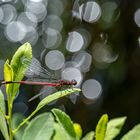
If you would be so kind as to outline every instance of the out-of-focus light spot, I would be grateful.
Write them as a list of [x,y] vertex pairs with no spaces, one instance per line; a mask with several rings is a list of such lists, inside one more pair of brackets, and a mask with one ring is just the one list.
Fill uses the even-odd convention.
[[101,63],[111,63],[117,60],[118,56],[119,55],[114,55],[110,46],[106,44],[100,43],[96,43],[93,48],[93,57],[96,62]]
[[104,33],[100,33],[100,39],[105,45],[107,43],[108,39],[108,34]]
[[46,48],[55,49],[61,44],[62,38],[62,37],[59,31],[56,30],[51,28],[47,28],[44,33],[43,36],[42,41],[44,45]]
[[51,0],[50,2],[49,0],[47,11],[48,9],[48,13],[51,14],[61,16],[62,12],[63,14],[64,6],[62,0]]
[[1,23],[5,25],[10,23],[11,21],[15,20],[17,16],[17,12],[14,6],[13,6],[9,4],[5,4],[1,6],[3,13],[3,17]]
[[86,49],[90,43],[92,39],[91,36],[91,35],[86,29],[82,28],[79,28],[75,30],[82,35],[84,42],[83,49]]
[[78,64],[74,61],[66,61],[63,67],[63,69],[70,67],[74,67],[78,68]]
[[140,48],[140,37],[138,37],[138,42]]
[[23,12],[18,16],[17,20],[21,22],[27,26],[28,27],[33,27],[31,26],[36,27],[37,25],[37,20],[36,16],[32,13],[28,12]]
[[32,2],[42,2],[42,0],[29,0]]
[[38,22],[39,22],[43,21],[47,14],[46,6],[41,2],[27,2],[26,9],[27,12],[30,12],[34,14],[37,18]]
[[74,32],[70,32],[67,40],[66,49],[70,52],[76,52],[80,50],[81,50],[84,45],[84,40],[82,36],[79,32],[73,31]]
[[47,30],[45,29],[50,28],[60,31],[61,31],[63,27],[63,23],[60,17],[59,17],[55,15],[48,15],[46,19],[45,17],[45,21],[44,19],[42,26],[43,30]]
[[0,6],[0,23],[2,21],[4,16],[3,10]]
[[58,70],[62,68],[64,64],[65,60],[63,53],[57,50],[52,50],[54,51],[49,51],[45,57],[45,63],[48,68],[52,70]]
[[82,13],[83,15],[83,10],[84,4],[79,5],[81,4],[79,4],[79,0],[75,0],[73,5],[72,12],[73,17],[77,17],[76,18],[81,20],[82,22],[82,15],[83,17]]
[[83,77],[79,69],[73,67],[70,67],[66,68],[62,71],[61,76],[62,79],[71,81],[72,80],[76,80],[77,81],[77,85],[75,86],[79,86],[82,81]]
[[87,80],[83,83],[82,88],[82,92],[84,96],[85,97],[90,100],[97,100],[100,96],[102,92],[102,86],[101,85],[97,80],[93,79],[88,79],[90,80]]
[[98,3],[91,1],[90,1],[86,3],[84,12],[83,17],[83,18],[86,22],[93,23],[98,21],[101,16],[101,12],[102,14],[101,9]]
[[6,26],[5,30],[5,34],[7,39],[13,42],[17,42],[23,40],[25,36],[27,31],[25,25],[23,23],[14,21],[12,22]]
[[80,70],[83,72],[88,72],[90,70],[90,66],[92,61],[92,56],[88,53],[84,51],[82,51],[78,53],[73,56],[73,61],[77,63],[76,67],[80,67]]
[[114,19],[116,21],[118,18],[120,13],[118,12],[120,11],[117,12],[118,14],[115,15],[115,11],[116,11],[118,7],[117,3],[112,1],[107,1],[109,2],[105,2],[102,6],[102,14],[101,19],[107,23],[109,23],[113,21]]
[[29,42],[33,47],[35,45],[38,40],[38,33],[35,28],[31,27],[29,27],[23,40],[19,41],[23,44],[27,42]]
[[99,24],[101,28],[105,29],[109,28],[114,25],[115,22],[119,19],[120,15],[120,10],[117,3],[114,1],[109,1],[105,2],[101,5],[102,11],[101,19]]
[[17,103],[14,103],[13,107],[13,111],[16,112],[24,114],[27,112],[28,108],[28,107],[25,103],[21,102]]
[[137,10],[134,15],[134,20],[138,27],[140,27],[140,9],[137,9]]

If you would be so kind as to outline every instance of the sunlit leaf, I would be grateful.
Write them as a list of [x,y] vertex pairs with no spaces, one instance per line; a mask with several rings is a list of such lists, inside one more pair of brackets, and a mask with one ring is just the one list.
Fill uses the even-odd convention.
[[[23,44],[20,48],[19,46],[19,48],[14,55],[12,59],[10,64],[12,68],[14,73],[14,77],[13,79],[14,81],[18,81],[22,80],[27,69],[31,62],[32,56],[32,49],[30,44],[28,43]],[[13,92],[14,96],[15,96],[18,90],[19,86],[19,84],[13,84]]]
[[[7,60],[4,65],[4,80],[7,81],[12,81],[13,79],[13,72],[12,68],[9,64],[9,60]],[[10,95],[12,88],[11,84],[6,84],[6,93],[9,93]]]
[[95,133],[92,131],[88,133],[80,140],[93,140],[94,136]]
[[107,129],[105,137],[105,140],[111,140],[115,138],[120,132],[122,128],[122,127],[124,124],[126,120],[126,117],[121,117],[119,118],[111,119],[108,123],[107,125]]
[[41,101],[38,105],[36,109],[37,110],[38,110],[46,105],[51,102],[58,99],[70,94],[75,93],[73,92],[78,92],[81,90],[77,88],[72,88],[74,89],[68,89],[61,91],[59,91],[55,93],[48,96]]
[[82,136],[82,129],[80,125],[81,124],[75,123],[73,125],[77,138],[79,138],[79,140]]
[[76,140],[77,139],[76,134],[74,130],[73,123],[70,118],[70,117],[60,110],[56,109],[52,109],[52,111],[55,117],[56,121],[59,125],[61,131],[62,131],[65,138],[65,140]]
[[96,140],[104,140],[107,127],[108,120],[108,116],[109,115],[106,114],[102,115],[102,116],[99,121],[96,127],[95,136]]
[[131,130],[122,137],[121,140],[140,140],[140,124],[137,125]]
[[25,131],[23,135],[22,140],[50,140],[54,132],[54,118],[52,114],[50,113],[46,113],[42,114],[33,119],[25,130]]
[[[3,94],[0,89],[0,110],[2,110],[0,111],[0,129],[5,139],[5,140],[9,140],[9,134],[8,134],[8,129],[7,129],[6,121],[3,113],[5,113],[5,102],[4,102],[4,97]],[[1,112],[1,111],[3,111]],[[4,112],[2,113],[2,112]]]

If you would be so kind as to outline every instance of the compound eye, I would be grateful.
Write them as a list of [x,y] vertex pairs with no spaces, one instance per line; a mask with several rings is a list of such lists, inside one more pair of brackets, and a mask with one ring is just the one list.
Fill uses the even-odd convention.
[[72,81],[73,85],[76,85],[77,83],[77,82],[74,78]]

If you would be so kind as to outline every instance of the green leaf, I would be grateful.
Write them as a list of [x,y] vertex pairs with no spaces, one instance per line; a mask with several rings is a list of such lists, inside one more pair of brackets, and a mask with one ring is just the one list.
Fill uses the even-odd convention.
[[[9,64],[9,60],[7,60],[4,65],[4,80],[7,81],[12,81],[13,79],[13,72],[12,68]],[[11,88],[12,90],[11,84],[6,84],[6,93],[10,94],[11,92]]]
[[[28,43],[23,44],[20,48],[19,46],[19,48],[14,55],[12,59],[10,64],[12,68],[14,73],[14,77],[13,79],[14,81],[18,81],[22,80],[27,69],[31,62],[32,56],[32,49],[30,44]],[[13,93],[14,95],[12,96],[15,96],[18,90],[19,86],[19,84],[13,84]]]
[[76,136],[73,125],[73,123],[70,118],[70,117],[60,110],[56,109],[52,109],[52,111],[55,117],[56,121],[59,125],[60,129],[58,129],[62,131],[60,132],[64,132],[63,133],[65,140],[76,140],[77,139]]
[[140,124],[137,125],[131,130],[120,139],[122,140],[140,140]]
[[65,136],[63,130],[62,132],[61,127],[58,123],[54,123],[55,134],[53,138],[53,140],[65,140]]
[[[13,129],[17,128],[17,126],[26,118],[21,114],[16,114],[18,113],[14,114],[13,113],[12,120],[12,127]],[[25,125],[21,127],[14,135],[15,140],[21,140],[21,139],[23,135],[23,131],[24,133],[25,127],[28,125]]]
[[77,88],[72,88],[74,89],[68,89],[61,91],[59,91],[55,93],[48,96],[41,101],[38,105],[35,111],[38,110],[46,105],[51,102],[58,99],[70,94],[75,93],[73,92],[78,92],[81,90]]
[[80,139],[82,136],[82,129],[80,125],[81,124],[75,123],[73,125],[77,138]]
[[[8,134],[8,129],[7,128],[5,117],[3,113],[5,113],[5,102],[4,102],[4,97],[3,97],[3,94],[0,89],[0,109],[1,111],[0,111],[0,129],[5,139],[5,140],[9,140],[9,134]],[[2,112],[4,112],[2,113]]]
[[94,136],[94,131],[92,131],[88,133],[81,139],[84,140],[93,140]]
[[121,117],[119,118],[111,119],[108,123],[107,125],[107,129],[105,137],[105,140],[111,140],[115,138],[120,132],[122,128],[122,127],[124,124],[126,120],[126,117]]
[[107,127],[108,120],[108,116],[109,115],[106,114],[102,115],[102,116],[99,121],[96,127],[95,135],[96,139],[97,140],[104,140]]
[[25,131],[23,135],[22,140],[50,140],[54,132],[54,118],[52,114],[50,113],[44,113],[40,115],[33,119],[25,130]]

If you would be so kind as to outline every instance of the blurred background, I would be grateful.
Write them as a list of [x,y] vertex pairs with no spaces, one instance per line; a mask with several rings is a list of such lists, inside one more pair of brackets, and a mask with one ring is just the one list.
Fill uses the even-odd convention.
[[[25,80],[36,77],[43,78],[47,78],[51,81],[50,77],[53,75],[56,79],[60,79],[71,80],[75,79],[77,83],[76,87],[82,88],[82,93],[77,93],[63,99],[54,102],[42,109],[42,112],[47,110],[48,112],[51,108],[55,107],[59,108],[68,113],[74,122],[80,123],[83,129],[84,133],[94,129],[97,122],[102,114],[107,113],[111,119],[112,118],[122,116],[127,116],[128,118],[126,123],[123,129],[122,134],[126,132],[136,124],[140,122],[140,114],[139,110],[140,102],[140,25],[140,1],[136,0],[130,1],[132,0],[0,0],[0,79],[3,79],[3,65],[6,59],[11,59],[17,48],[26,42],[30,42],[32,46],[34,59],[33,57],[32,63],[26,74]],[[14,112],[19,112],[27,116],[36,106],[38,102],[48,95],[53,93],[58,90],[58,88],[34,86],[21,86],[21,88],[14,104]],[[41,95],[34,100],[29,101],[29,99],[37,94]],[[5,87],[2,86],[3,93],[5,93]]]

